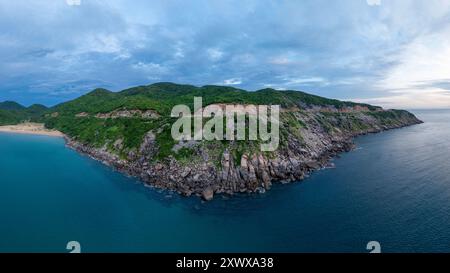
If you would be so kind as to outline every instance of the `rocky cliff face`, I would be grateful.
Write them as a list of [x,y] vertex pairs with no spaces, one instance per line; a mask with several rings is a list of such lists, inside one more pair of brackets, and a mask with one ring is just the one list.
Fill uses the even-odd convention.
[[[188,160],[181,160],[170,156],[162,160],[153,160],[159,149],[155,136],[156,132],[150,131],[146,134],[138,150],[128,153],[125,157],[117,155],[108,147],[96,148],[78,142],[67,136],[67,145],[76,150],[130,175],[137,177],[145,183],[156,187],[175,191],[186,196],[196,195],[210,201],[215,194],[225,193],[229,194],[249,192],[265,192],[271,188],[272,183],[279,182],[286,183],[303,180],[308,173],[326,166],[331,158],[342,152],[350,151],[353,147],[352,139],[356,136],[369,133],[375,133],[391,129],[422,123],[415,116],[405,111],[386,111],[379,109],[372,111],[365,109],[348,109],[344,111],[334,111],[327,109],[312,108],[307,110],[291,109],[284,109],[281,118],[281,125],[282,143],[277,151],[270,153],[263,153],[251,148],[249,143],[229,142],[225,143],[217,142],[181,142],[175,145],[189,150]],[[121,146],[121,141],[117,140],[113,146]]]

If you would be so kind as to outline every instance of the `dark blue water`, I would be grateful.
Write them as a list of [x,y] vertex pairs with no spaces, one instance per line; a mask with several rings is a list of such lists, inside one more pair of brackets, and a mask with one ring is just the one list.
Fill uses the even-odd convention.
[[422,111],[416,113],[425,124],[363,137],[357,139],[358,149],[335,160],[336,168],[317,172],[304,182],[277,186],[264,195],[234,197],[230,199],[219,197],[209,203],[202,203],[198,198],[184,198],[151,189],[65,147],[62,139],[40,136],[0,134],[0,252],[66,252],[67,241],[80,241],[83,252],[317,252],[364,252],[368,241],[380,241],[383,252],[450,252],[450,111]]

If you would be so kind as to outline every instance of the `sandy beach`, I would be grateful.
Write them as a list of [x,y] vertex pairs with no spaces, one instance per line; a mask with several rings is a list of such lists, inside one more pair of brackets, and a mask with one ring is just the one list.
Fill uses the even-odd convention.
[[64,134],[60,132],[59,131],[46,129],[43,124],[39,123],[20,123],[22,124],[12,125],[0,126],[0,132],[12,133],[27,134],[42,135],[58,137],[63,137]]

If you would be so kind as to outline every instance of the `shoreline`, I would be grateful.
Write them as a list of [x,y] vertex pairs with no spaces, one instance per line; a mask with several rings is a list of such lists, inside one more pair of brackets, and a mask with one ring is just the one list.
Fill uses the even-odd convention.
[[55,137],[64,137],[64,134],[60,132],[59,131],[46,129],[43,124],[37,123],[21,123],[23,124],[12,125],[8,125],[0,126],[0,132],[4,133],[34,135],[39,135]]
[[[137,161],[124,160],[102,148],[95,148],[72,139],[66,135],[66,146],[103,164],[125,175],[136,178],[145,185],[160,189],[171,191],[187,197],[196,195],[206,201],[212,200],[215,195],[227,194],[232,195],[242,193],[265,193],[275,183],[286,184],[290,183],[301,182],[312,173],[328,167],[331,161],[344,153],[354,150],[355,146],[354,138],[370,134],[377,134],[382,132],[424,123],[418,120],[408,121],[398,124],[381,126],[356,132],[346,133],[338,142],[332,142],[316,157],[303,158],[297,155],[278,154],[278,158],[270,159],[260,157],[249,159],[245,158],[245,164],[235,164],[229,153],[224,151],[221,165],[226,167],[220,171],[212,166],[208,167],[192,165],[186,166],[181,166],[173,159],[168,162],[151,165]],[[197,185],[203,177],[209,182],[205,185]],[[253,187],[245,182],[255,182]],[[249,169],[254,169],[250,174]],[[249,180],[252,174],[253,180]],[[192,182],[197,183],[192,186]],[[238,183],[240,188],[236,188]]]

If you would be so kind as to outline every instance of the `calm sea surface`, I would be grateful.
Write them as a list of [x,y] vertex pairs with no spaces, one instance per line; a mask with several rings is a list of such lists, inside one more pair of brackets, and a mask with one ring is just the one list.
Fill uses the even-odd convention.
[[67,252],[66,245],[69,241],[79,241],[83,252],[365,252],[368,241],[380,241],[383,252],[450,252],[450,111],[414,111],[425,124],[357,138],[357,149],[335,160],[336,168],[317,172],[301,183],[275,186],[268,194],[227,198],[218,196],[213,202],[204,203],[197,198],[186,198],[149,188],[65,147],[63,139],[41,136],[19,135],[0,133],[0,252]]

